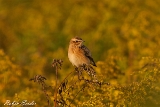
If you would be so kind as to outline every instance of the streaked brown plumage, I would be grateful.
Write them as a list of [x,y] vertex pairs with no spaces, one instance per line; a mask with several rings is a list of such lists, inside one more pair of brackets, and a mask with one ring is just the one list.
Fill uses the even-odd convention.
[[96,65],[91,55],[91,53],[89,49],[85,46],[83,44],[84,41],[80,38],[79,37],[75,37],[71,39],[70,42],[68,52],[68,57],[70,61],[74,66],[78,67],[83,65],[84,64],[88,65],[92,64],[93,66],[97,66]]

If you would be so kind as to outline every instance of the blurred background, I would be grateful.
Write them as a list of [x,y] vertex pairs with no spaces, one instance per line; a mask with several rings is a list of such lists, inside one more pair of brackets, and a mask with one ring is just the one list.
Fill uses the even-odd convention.
[[[160,0],[51,0],[42,0],[44,1],[36,0],[0,0],[0,82],[0,91],[1,97],[0,101],[3,105],[6,99],[15,100],[20,97],[21,99],[34,100],[37,98],[37,102],[42,100],[39,94],[33,93],[36,89],[33,83],[28,80],[38,74],[45,76],[49,79],[49,83],[54,85],[55,81],[55,70],[51,67],[52,59],[60,59],[64,60],[62,69],[59,73],[59,80],[63,79],[68,73],[74,69],[74,68],[68,59],[67,52],[70,39],[75,36],[79,36],[86,41],[85,44],[91,51],[94,59],[98,66],[103,63],[109,63],[111,59],[119,59],[118,65],[123,75],[121,79],[115,81],[124,84],[133,82],[135,80],[130,75],[134,71],[142,67],[140,60],[144,57],[151,57],[160,58],[160,53],[159,49],[160,43]],[[110,75],[115,73],[111,70]],[[105,77],[110,77],[106,73]],[[101,74],[100,70],[96,68],[99,72]],[[115,79],[120,75],[116,75]],[[109,82],[111,79],[107,79]]]

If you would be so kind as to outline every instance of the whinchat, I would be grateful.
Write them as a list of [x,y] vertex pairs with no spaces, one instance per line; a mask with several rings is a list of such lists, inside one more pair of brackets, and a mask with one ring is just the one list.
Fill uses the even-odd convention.
[[68,57],[70,61],[74,66],[79,67],[84,65],[84,64],[88,65],[92,64],[90,65],[96,66],[96,65],[92,57],[91,58],[91,53],[89,49],[85,46],[83,44],[84,41],[79,37],[75,37],[71,39],[69,45],[68,53]]

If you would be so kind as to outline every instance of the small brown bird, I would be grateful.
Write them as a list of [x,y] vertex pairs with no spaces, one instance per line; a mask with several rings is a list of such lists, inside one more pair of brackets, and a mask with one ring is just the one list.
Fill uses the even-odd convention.
[[85,46],[83,44],[84,41],[79,37],[75,37],[71,39],[69,45],[68,53],[68,57],[70,61],[74,66],[79,67],[85,64],[88,65],[92,64],[93,66],[97,66],[96,65],[92,57],[91,56],[90,50]]

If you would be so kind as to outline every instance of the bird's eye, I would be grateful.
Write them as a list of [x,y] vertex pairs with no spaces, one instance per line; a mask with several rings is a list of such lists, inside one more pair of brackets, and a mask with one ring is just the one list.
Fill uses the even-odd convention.
[[74,42],[79,42],[77,40]]

